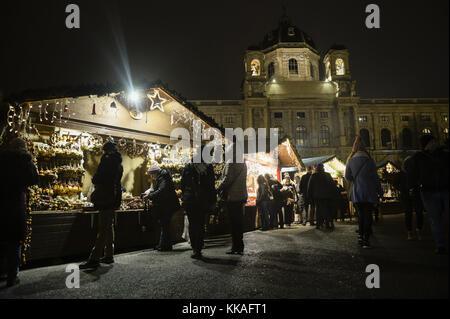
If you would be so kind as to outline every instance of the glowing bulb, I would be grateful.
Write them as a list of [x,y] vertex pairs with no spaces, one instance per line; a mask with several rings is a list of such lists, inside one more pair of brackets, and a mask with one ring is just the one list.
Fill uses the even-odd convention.
[[138,101],[139,99],[139,95],[136,91],[132,91],[129,95],[129,99],[133,101],[134,102]]

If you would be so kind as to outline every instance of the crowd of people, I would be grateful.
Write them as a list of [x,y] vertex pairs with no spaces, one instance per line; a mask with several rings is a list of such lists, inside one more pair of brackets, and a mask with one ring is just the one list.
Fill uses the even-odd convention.
[[[289,174],[285,174],[282,182],[270,174],[260,175],[257,179],[258,185],[256,203],[262,231],[288,227],[296,221],[300,225],[333,230],[338,209],[343,219],[349,207],[346,196],[353,203],[358,221],[358,243],[364,248],[370,248],[373,216],[383,194],[375,163],[367,150],[361,137],[357,136],[347,162],[345,173],[347,189],[338,184],[329,173],[325,172],[323,164],[307,168],[303,176],[296,175],[293,182]],[[242,255],[244,251],[243,233],[244,229],[244,207],[248,200],[247,183],[247,167],[245,163],[238,163],[235,156],[233,161],[225,163],[219,186],[215,188],[215,178],[212,165],[205,163],[188,163],[183,170],[181,184],[182,196],[180,204],[170,172],[153,164],[148,171],[152,187],[141,195],[142,199],[152,201],[151,211],[156,217],[161,227],[158,251],[172,251],[170,228],[172,216],[182,208],[189,221],[189,237],[194,259],[201,259],[204,245],[205,219],[219,207],[227,212],[232,240],[232,247],[225,253]],[[428,213],[437,254],[446,253],[447,245],[443,223],[443,215],[448,216],[448,148],[440,147],[433,136],[425,135],[420,138],[422,150],[404,160],[398,186],[404,206],[409,239],[413,238],[412,213],[417,213],[416,234],[418,238],[423,227],[423,210]],[[2,257],[6,257],[6,271],[7,286],[17,285],[22,242],[25,236],[25,216],[27,201],[27,188],[38,183],[38,173],[25,141],[19,138],[15,138],[2,146],[0,160],[1,173],[0,179],[9,181],[1,184],[0,197],[2,216],[0,235]],[[96,188],[90,198],[99,212],[99,225],[97,238],[87,261],[79,265],[80,269],[97,268],[101,263],[114,264],[114,211],[120,207],[122,192],[121,180],[123,175],[122,158],[114,142],[109,141],[103,147],[104,153],[92,181]],[[200,147],[196,152],[203,152]]]

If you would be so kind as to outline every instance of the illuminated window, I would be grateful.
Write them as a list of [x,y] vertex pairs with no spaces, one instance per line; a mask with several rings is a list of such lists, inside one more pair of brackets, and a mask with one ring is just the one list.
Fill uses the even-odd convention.
[[306,143],[307,135],[307,131],[305,127],[303,126],[298,126],[296,130],[296,139],[297,145],[302,146],[304,146]]
[[329,127],[324,125],[320,127],[320,143],[323,145],[329,145],[330,143],[330,134]]
[[422,130],[422,134],[432,134],[431,129],[427,128],[425,128]]
[[259,60],[255,59],[251,62],[251,68],[252,76],[260,76],[260,64]]
[[295,31],[294,27],[289,27],[288,30],[288,35],[291,36],[295,36]]
[[345,69],[344,60],[341,58],[337,58],[335,62],[336,66],[336,75],[345,75]]
[[404,148],[411,148],[412,146],[412,133],[410,129],[408,128],[404,128],[402,131],[402,144]]
[[320,112],[320,118],[324,119],[328,118],[328,112]]
[[268,68],[268,77],[269,79],[274,75],[275,71],[275,67],[274,62],[270,62],[272,63],[269,63]]
[[388,122],[389,121],[389,117],[384,115],[382,116],[380,116],[380,121],[383,122]]
[[289,62],[289,74],[298,74],[298,64],[296,60],[294,59],[290,59]]
[[359,122],[367,122],[368,121],[368,117],[366,116],[359,116]]
[[443,121],[448,122],[448,115],[446,114],[444,114],[442,115]]
[[368,130],[366,129],[361,129],[360,131],[360,135],[366,147],[370,147],[370,135]]
[[313,64],[310,62],[310,76],[314,79],[315,79],[315,75],[314,68]]
[[449,129],[448,128],[444,128],[443,131],[445,138],[448,139],[449,137]]
[[305,117],[305,112],[297,112],[297,120],[304,119],[305,119],[306,115]]
[[391,146],[392,142],[391,137],[391,132],[387,129],[382,129],[381,132],[381,143],[383,147],[387,147]]
[[228,124],[233,124],[234,122],[234,116],[226,116],[225,119],[225,123]]

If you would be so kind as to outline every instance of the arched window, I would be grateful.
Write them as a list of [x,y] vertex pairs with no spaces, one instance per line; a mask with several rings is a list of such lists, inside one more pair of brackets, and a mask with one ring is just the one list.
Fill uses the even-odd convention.
[[391,132],[387,129],[382,129],[381,132],[381,143],[383,147],[388,147],[392,145],[391,134]]
[[306,145],[307,135],[307,131],[306,127],[302,126],[298,126],[296,129],[296,141],[298,146],[302,146]]
[[410,129],[408,128],[404,128],[402,131],[402,142],[403,148],[410,148],[413,146],[412,143],[412,133]]
[[298,74],[298,64],[296,60],[294,59],[290,59],[289,62],[289,74]]
[[329,145],[330,143],[330,134],[329,127],[324,125],[320,127],[320,144],[325,145]]
[[253,59],[251,63],[251,68],[252,76],[260,76],[260,61],[256,59]]
[[366,129],[361,129],[360,131],[360,135],[366,147],[370,147],[370,135],[368,130]]
[[345,67],[344,60],[341,58],[337,58],[335,62],[336,70],[336,75],[345,75]]
[[431,129],[427,128],[425,128],[422,130],[422,134],[432,134]]
[[315,79],[315,72],[314,72],[315,70],[313,65],[310,61],[310,77],[311,75],[312,79]]
[[448,139],[449,137],[449,129],[448,128],[444,128],[443,131],[445,139]]
[[270,79],[275,73],[275,66],[274,62],[270,62],[272,63],[269,63],[268,68],[268,78]]

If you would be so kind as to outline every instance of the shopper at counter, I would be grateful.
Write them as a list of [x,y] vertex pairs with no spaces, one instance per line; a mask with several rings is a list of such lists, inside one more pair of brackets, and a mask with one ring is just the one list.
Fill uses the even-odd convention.
[[215,179],[213,165],[204,163],[187,163],[183,171],[181,182],[182,197],[183,207],[189,219],[189,235],[190,241],[193,251],[192,258],[197,259],[201,259],[202,255],[201,253],[204,243],[205,217],[214,210],[216,203]]
[[0,172],[0,179],[2,182],[0,188],[0,209],[2,221],[0,224],[0,239],[1,249],[0,260],[6,262],[7,287],[10,287],[18,283],[19,266],[21,255],[21,244],[24,240],[26,235],[26,223],[27,187],[37,184],[38,180],[38,174],[31,155],[28,151],[25,141],[19,138],[15,138],[0,151],[0,166],[2,169]]
[[103,147],[104,154],[102,157],[96,172],[91,182],[95,185],[95,189],[91,196],[91,200],[95,208],[99,210],[99,226],[97,238],[95,244],[87,261],[79,266],[80,269],[84,269],[95,268],[99,266],[100,262],[108,264],[114,263],[114,211],[120,207],[122,196],[122,192],[121,181],[123,173],[122,160],[122,156],[117,150],[116,144],[108,140]]
[[159,245],[155,248],[159,251],[172,251],[172,244],[170,230],[170,224],[174,213],[180,209],[180,204],[175,189],[172,177],[169,171],[165,169],[161,169],[158,165],[151,165],[148,172],[151,177],[155,181],[154,190],[148,190],[143,194],[142,198],[152,201],[152,210],[156,215],[161,227],[160,240]]

